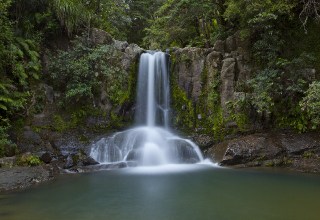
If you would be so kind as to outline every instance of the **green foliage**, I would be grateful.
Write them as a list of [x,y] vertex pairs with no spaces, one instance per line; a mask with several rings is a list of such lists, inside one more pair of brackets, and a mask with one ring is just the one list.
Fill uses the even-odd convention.
[[130,21],[130,17],[125,13],[129,8],[128,4],[124,1],[103,0],[97,1],[75,0],[52,0],[51,5],[52,10],[56,16],[62,26],[67,32],[69,36],[71,36],[82,31],[87,30],[92,27],[102,28],[118,38],[125,38],[125,28],[129,25]]
[[41,165],[41,161],[39,157],[35,155],[29,154],[31,153],[27,153],[22,155],[17,159],[17,164],[21,166],[37,166]]
[[95,48],[90,46],[87,42],[82,39],[79,39],[74,42],[74,47],[68,51],[61,51],[50,64],[49,68],[53,84],[55,88],[63,92],[63,105],[93,103],[96,96],[100,95],[101,92],[98,88],[105,88],[107,99],[113,104],[121,104],[128,98],[127,89],[128,82],[126,78],[127,76],[121,66],[120,56],[119,52],[113,46],[107,45],[103,45]]
[[178,126],[183,129],[188,130],[192,128],[193,128],[194,122],[194,109],[192,105],[192,103],[188,98],[186,94],[179,86],[174,80],[171,80],[171,92],[172,106],[175,111],[174,118],[174,124]]
[[259,113],[265,112],[269,113],[271,112],[274,105],[273,94],[273,93],[278,94],[277,90],[278,86],[275,82],[280,79],[279,78],[279,74],[280,74],[277,70],[271,69],[266,69],[262,71],[256,76],[256,77],[249,81],[249,85],[251,85],[253,92],[252,100],[251,101],[253,105]]
[[234,101],[231,102],[231,101],[226,104],[228,115],[225,120],[228,121],[235,122],[237,126],[237,131],[242,131],[240,132],[246,131],[247,128],[249,123],[249,120],[247,115],[248,105],[246,98],[244,97],[245,98],[238,99]]
[[54,12],[59,20],[61,25],[65,28],[68,34],[71,35],[75,32],[77,32],[79,28],[89,25],[91,21],[91,16],[92,16],[89,11],[85,4],[83,4],[83,1],[79,0],[53,0],[51,4]]
[[[6,156],[12,156],[12,154],[15,154],[17,150],[16,149],[16,145],[11,142],[11,140],[9,140],[9,135],[7,133],[8,127],[4,126],[0,126],[0,158]],[[1,121],[1,117],[0,119]]]
[[305,111],[309,120],[311,121],[312,129],[315,129],[320,127],[320,82],[318,81],[314,81],[309,87],[309,88],[305,93],[306,96],[301,100],[300,105],[303,111]]
[[213,133],[215,140],[220,141],[224,140],[225,134],[226,136],[226,131],[225,127],[226,121],[224,117],[222,108],[220,107],[219,107],[215,109],[214,114],[208,119],[212,121],[213,128],[212,126]]
[[65,121],[62,117],[58,115],[54,115],[53,120],[53,129],[57,131],[62,133],[62,132],[66,131],[69,127],[69,124],[66,122]]
[[249,81],[249,86],[253,95],[249,97],[249,102],[256,110],[260,114],[265,114],[272,115],[277,125],[281,127],[290,127],[296,129],[301,132],[305,132],[308,127],[308,123],[307,118],[299,106],[299,103],[308,87],[308,82],[311,81],[309,67],[313,65],[314,61],[314,57],[308,54],[300,54],[302,55],[290,61],[286,59],[278,58],[273,67],[275,68],[267,68],[261,71],[259,71],[255,77]]
[[132,1],[128,1],[129,11],[128,9],[128,14],[130,18],[131,22],[126,31],[128,39],[128,42],[133,42],[141,46],[142,42],[142,41],[146,34],[147,33],[143,30],[150,27],[150,23],[148,21],[155,19],[155,13],[160,6],[162,5],[165,0],[156,0],[158,1],[150,0],[130,0]]
[[211,36],[217,25],[214,15],[219,15],[219,7],[216,6],[222,1],[196,0],[182,0],[176,1],[172,0],[168,0],[156,11],[155,15],[156,15],[149,28],[146,28],[147,35],[144,39],[144,43],[152,49],[164,49],[171,46],[208,46],[214,42],[209,42],[213,37]]

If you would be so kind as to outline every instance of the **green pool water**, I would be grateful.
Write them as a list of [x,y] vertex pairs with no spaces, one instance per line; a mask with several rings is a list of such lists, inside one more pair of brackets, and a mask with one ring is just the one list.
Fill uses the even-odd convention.
[[129,168],[120,170],[104,171],[82,174],[72,174],[62,176],[52,182],[32,188],[22,192],[0,195],[0,220],[7,220],[15,219],[24,220],[34,220],[69,219],[73,220],[84,219],[133,220],[189,220],[206,219],[210,220],[241,219],[270,220],[274,219],[285,220],[320,220],[320,175],[295,174],[275,171],[247,170],[237,170],[221,168],[216,168],[206,165],[185,165],[183,166],[170,166],[158,168]]

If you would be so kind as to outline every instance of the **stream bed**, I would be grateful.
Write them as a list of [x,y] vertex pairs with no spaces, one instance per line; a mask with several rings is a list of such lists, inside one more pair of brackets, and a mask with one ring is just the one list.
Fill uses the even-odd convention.
[[195,165],[169,165],[158,167],[130,168],[89,173],[64,175],[51,182],[43,184],[21,192],[0,195],[0,220],[19,220],[23,219],[42,220],[58,219],[63,220],[95,219],[122,220],[188,220],[203,219],[218,220],[231,219],[288,220],[303,219],[318,220],[320,215],[320,175],[298,174],[275,170],[264,171],[260,170],[238,170],[223,168],[217,168],[203,164]]

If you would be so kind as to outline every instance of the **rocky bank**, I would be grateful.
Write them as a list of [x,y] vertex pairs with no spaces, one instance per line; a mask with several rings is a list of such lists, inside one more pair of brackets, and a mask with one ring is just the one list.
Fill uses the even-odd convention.
[[320,137],[319,133],[312,133],[300,134],[289,132],[269,132],[252,134],[231,140],[224,141],[218,144],[214,145],[206,151],[206,156],[217,162],[222,166],[241,167],[285,167],[292,170],[304,172],[320,173]]

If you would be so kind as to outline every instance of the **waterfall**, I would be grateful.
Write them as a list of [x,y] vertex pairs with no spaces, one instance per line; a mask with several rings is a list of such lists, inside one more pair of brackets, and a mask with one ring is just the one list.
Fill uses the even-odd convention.
[[191,141],[187,139],[180,138],[169,131],[170,109],[170,92],[168,60],[168,55],[162,52],[149,52],[142,54],[140,58],[137,91],[137,100],[135,117],[136,123],[136,127],[132,129],[117,133],[110,137],[103,138],[92,145],[90,156],[100,163],[133,162],[142,166],[151,166],[167,164],[192,163],[201,162],[203,158],[198,146]]
[[142,125],[153,126],[158,125],[163,126],[168,129],[169,125],[169,104],[170,100],[169,81],[169,75],[167,57],[166,53],[160,52],[156,52],[153,54],[149,53],[145,53],[141,55],[140,60],[138,80],[138,84],[137,99],[136,121],[138,125]]

